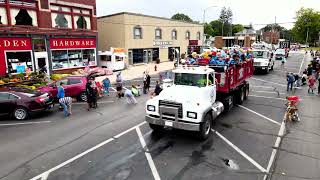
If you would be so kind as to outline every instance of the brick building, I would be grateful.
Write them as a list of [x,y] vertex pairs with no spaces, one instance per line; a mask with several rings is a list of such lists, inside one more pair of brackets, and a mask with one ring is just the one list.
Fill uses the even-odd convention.
[[96,54],[96,42],[97,35],[96,12],[96,0],[0,0],[0,75],[12,74],[24,72],[27,67],[32,71],[38,71],[45,68],[49,73],[56,72],[70,72],[78,68],[82,68],[89,65],[95,67],[97,63]]
[[279,42],[280,36],[280,32],[278,31],[266,31],[268,32],[263,32],[263,40],[268,43],[271,44],[277,44]]

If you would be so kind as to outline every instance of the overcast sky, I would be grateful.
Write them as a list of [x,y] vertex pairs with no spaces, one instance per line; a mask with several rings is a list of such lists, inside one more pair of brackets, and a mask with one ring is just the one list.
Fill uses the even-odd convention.
[[259,29],[265,25],[261,24],[275,23],[275,16],[278,23],[286,23],[281,25],[287,28],[292,28],[293,24],[287,22],[294,22],[295,12],[302,7],[309,7],[320,11],[320,0],[97,0],[97,15],[101,16],[125,11],[170,18],[173,15],[178,12],[186,14],[190,16],[194,20],[202,22],[203,20],[203,11],[206,7],[215,6],[218,7],[212,7],[206,10],[206,21],[214,20],[218,18],[220,11],[223,6],[232,8],[233,13],[233,23],[238,23],[248,25],[252,23],[255,29]]

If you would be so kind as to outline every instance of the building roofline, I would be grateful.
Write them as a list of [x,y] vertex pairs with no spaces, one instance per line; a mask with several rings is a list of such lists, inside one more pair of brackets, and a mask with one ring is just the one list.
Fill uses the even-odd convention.
[[127,14],[128,15],[140,16],[154,18],[167,20],[172,21],[180,22],[184,23],[197,25],[199,26],[203,26],[202,24],[193,22],[189,22],[178,20],[173,19],[164,17],[155,16],[142,14],[138,13],[126,12],[118,12],[120,13],[116,13],[108,15],[101,16],[97,17],[97,19],[101,19],[103,18],[110,17],[114,16]]

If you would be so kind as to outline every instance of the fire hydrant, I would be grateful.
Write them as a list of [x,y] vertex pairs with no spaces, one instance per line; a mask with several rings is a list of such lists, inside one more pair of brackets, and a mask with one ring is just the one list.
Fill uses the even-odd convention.
[[154,66],[154,71],[157,71],[157,65]]

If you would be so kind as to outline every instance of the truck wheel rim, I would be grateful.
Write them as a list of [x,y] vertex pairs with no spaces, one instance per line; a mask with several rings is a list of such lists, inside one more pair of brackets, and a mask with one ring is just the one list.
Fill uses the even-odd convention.
[[206,121],[205,126],[205,135],[209,134],[210,130],[211,126],[210,128],[210,121]]
[[20,120],[23,119],[25,119],[26,115],[26,111],[23,109],[17,109],[15,112],[15,117]]

